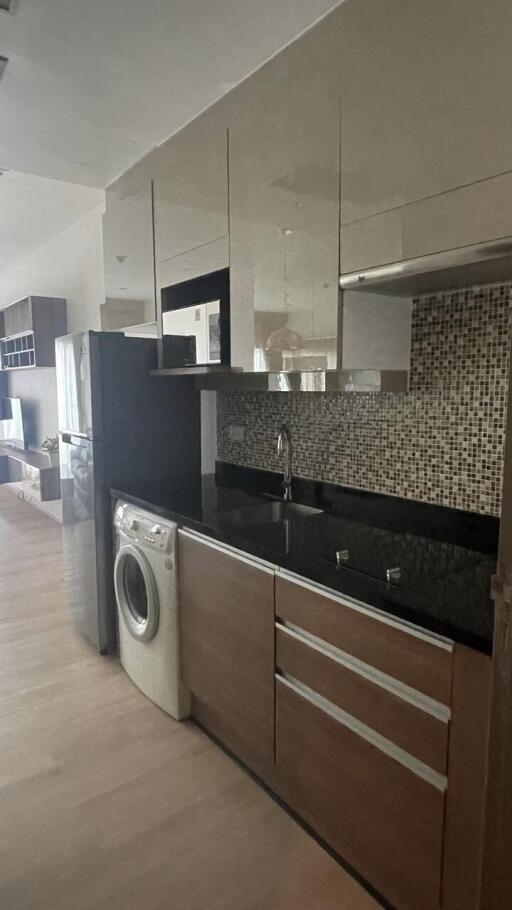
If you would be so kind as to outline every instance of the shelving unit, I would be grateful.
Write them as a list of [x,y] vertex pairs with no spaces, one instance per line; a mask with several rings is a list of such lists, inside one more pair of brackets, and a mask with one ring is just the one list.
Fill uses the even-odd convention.
[[4,339],[0,343],[0,352],[2,369],[17,369],[30,368],[35,366],[35,355],[34,336],[32,332],[29,333]]
[[0,445],[0,480],[1,488],[10,492],[20,500],[37,508],[56,520],[62,523],[62,505],[60,497],[60,473],[58,456],[38,451],[27,451]]
[[55,366],[55,339],[67,333],[66,301],[62,298],[29,296],[10,305],[0,312],[0,370],[5,371]]
[[36,508],[58,522],[62,524],[62,502],[59,500],[46,501],[41,499],[41,494],[40,485],[35,481],[14,481],[3,484],[1,488],[7,490],[14,495],[21,501]]

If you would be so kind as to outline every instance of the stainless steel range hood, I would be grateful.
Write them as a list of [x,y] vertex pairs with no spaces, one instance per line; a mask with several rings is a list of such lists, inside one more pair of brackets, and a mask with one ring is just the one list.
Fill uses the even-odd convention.
[[340,278],[340,287],[344,290],[363,290],[378,294],[391,294],[397,296],[412,297],[478,285],[503,282],[512,280],[512,236],[501,239],[459,248],[351,273],[342,274]]

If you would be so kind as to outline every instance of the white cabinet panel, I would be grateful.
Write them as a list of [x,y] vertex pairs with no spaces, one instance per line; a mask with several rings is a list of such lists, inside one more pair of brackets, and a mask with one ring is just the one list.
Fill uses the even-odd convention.
[[229,263],[229,239],[227,235],[203,245],[187,251],[157,264],[159,288],[165,287],[225,268]]
[[[221,105],[216,105],[162,145],[155,153],[155,225],[157,270],[160,288],[172,283],[173,269],[187,277],[194,277],[193,272],[203,274],[208,271],[211,257],[223,252],[222,263],[215,267],[222,268],[228,265],[227,131]],[[188,268],[192,274],[185,275]]]
[[346,223],[507,171],[512,167],[512,67],[509,60],[512,35],[512,6],[508,0],[402,0],[351,0],[340,7],[339,47],[342,70],[342,221]]
[[406,206],[388,213],[384,213],[341,227],[341,269],[343,274],[375,266],[430,254],[512,235],[512,174],[493,178]]
[[337,279],[339,260],[339,85],[336,37],[324,23],[278,56],[235,91],[230,100],[230,209],[232,328],[232,363],[247,370],[305,366],[313,359],[318,366],[334,366],[338,295]]

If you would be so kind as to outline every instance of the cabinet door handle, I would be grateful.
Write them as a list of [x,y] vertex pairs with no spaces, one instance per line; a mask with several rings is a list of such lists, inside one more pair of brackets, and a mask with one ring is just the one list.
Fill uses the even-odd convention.
[[316,594],[340,604],[347,609],[367,616],[375,621],[394,628],[403,633],[422,640],[431,645],[452,653],[454,645],[453,641],[436,633],[430,632],[409,622],[397,618],[377,608],[361,602],[328,588],[321,584],[304,578],[286,569],[278,568],[275,573],[284,580],[297,585]]
[[380,751],[401,764],[405,768],[412,773],[421,778],[441,792],[445,792],[447,788],[447,777],[439,773],[369,727],[296,679],[287,675],[276,674],[276,679],[300,697],[304,699]]
[[288,622],[276,622],[276,630],[299,642],[304,646],[320,653],[328,659],[342,666],[388,692],[393,696],[407,702],[422,711],[447,724],[451,718],[451,709],[443,704],[383,672],[348,653],[308,632]]

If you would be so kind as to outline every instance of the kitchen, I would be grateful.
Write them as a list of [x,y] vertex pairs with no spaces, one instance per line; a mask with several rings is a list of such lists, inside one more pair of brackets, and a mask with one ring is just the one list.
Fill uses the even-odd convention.
[[[507,645],[510,458],[507,437],[512,262],[508,112],[510,93],[507,40],[512,24],[506,4],[413,4],[347,0],[106,186],[102,231],[103,310],[81,323],[69,289],[50,284],[68,303],[70,336],[57,331],[55,382],[61,396],[59,412],[62,531],[64,546],[64,595],[79,628],[105,655],[119,653],[128,677],[165,712],[208,735],[278,800],[278,808],[366,896],[396,910],[507,907],[506,845],[509,651]],[[2,358],[3,401],[16,401],[13,384],[21,369]],[[12,304],[18,279],[6,279],[0,300]],[[49,287],[25,287],[23,294],[50,294]],[[75,507],[80,487],[95,496]],[[91,334],[89,329],[116,329],[115,335]]]

